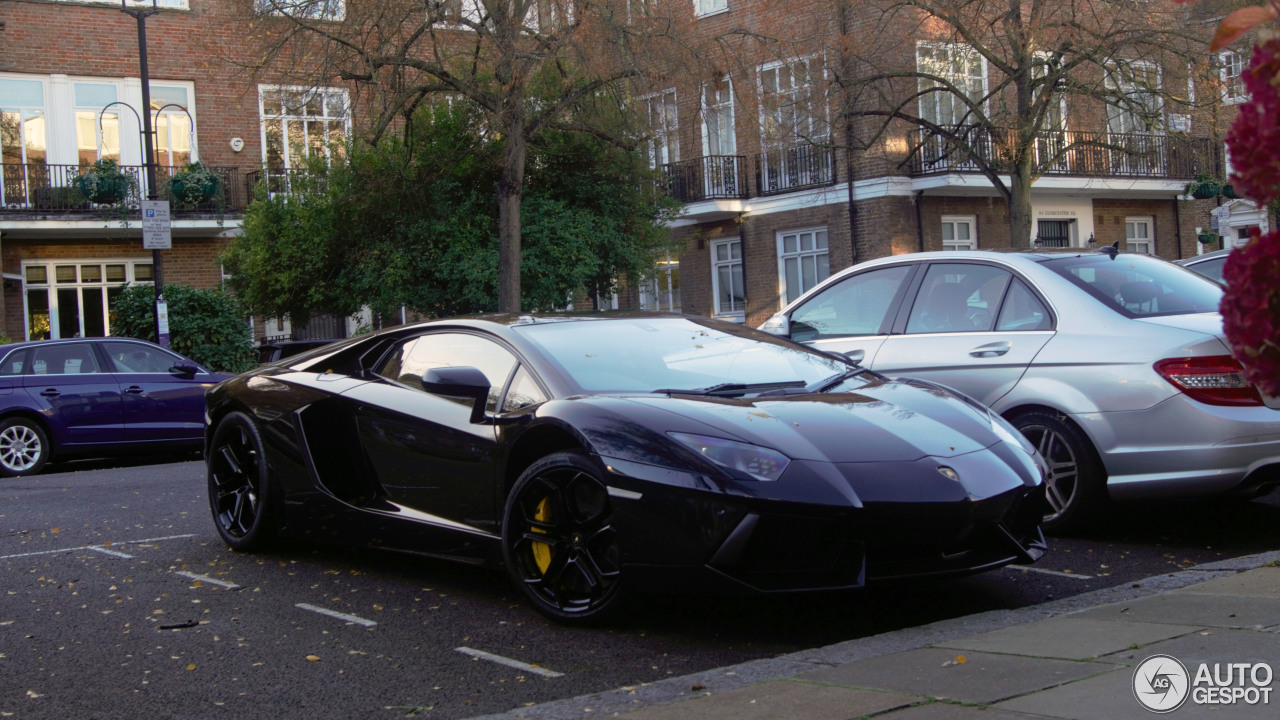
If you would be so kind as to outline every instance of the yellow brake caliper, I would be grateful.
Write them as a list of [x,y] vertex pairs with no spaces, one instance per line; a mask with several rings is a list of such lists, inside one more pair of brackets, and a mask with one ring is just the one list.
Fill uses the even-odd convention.
[[[550,564],[551,558],[551,550],[550,545],[540,542],[532,542],[531,547],[534,560],[541,573],[545,574]],[[545,497],[537,504],[533,520],[540,522],[547,522],[550,518],[549,497]],[[537,527],[532,527],[531,530],[536,533],[545,534],[545,531]]]

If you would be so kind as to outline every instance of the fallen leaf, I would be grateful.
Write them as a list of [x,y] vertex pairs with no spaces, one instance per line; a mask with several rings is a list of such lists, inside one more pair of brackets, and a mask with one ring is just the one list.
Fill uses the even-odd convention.
[[194,664],[190,664],[185,668],[189,671],[195,670],[196,669],[196,665]]
[[316,662],[320,661],[320,657],[312,654],[306,656],[306,660],[310,662]]

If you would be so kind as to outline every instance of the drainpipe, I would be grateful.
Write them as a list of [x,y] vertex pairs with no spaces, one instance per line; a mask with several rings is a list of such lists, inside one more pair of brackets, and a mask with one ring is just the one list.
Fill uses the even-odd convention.
[[916,216],[918,251],[923,252],[925,249],[925,243],[923,235],[922,200],[924,190],[916,192],[914,196],[916,208]]
[[857,221],[858,212],[856,207],[854,186],[855,182],[854,157],[851,141],[852,137],[851,127],[846,126],[847,193],[848,197],[848,217],[851,251],[851,259],[850,266],[858,264],[858,244]]
[[1172,202],[1173,202],[1175,230],[1176,237],[1177,259],[1183,259],[1181,241],[1181,233],[1179,207],[1179,201],[1176,195]]

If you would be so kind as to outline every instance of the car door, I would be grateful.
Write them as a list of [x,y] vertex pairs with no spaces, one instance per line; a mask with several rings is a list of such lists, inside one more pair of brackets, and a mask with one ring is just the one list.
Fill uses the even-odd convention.
[[31,348],[30,362],[23,375],[23,385],[34,407],[42,413],[49,425],[54,443],[61,446],[91,445],[117,443],[124,439],[123,409],[120,389],[115,377],[104,369],[89,342],[55,342]]
[[977,263],[937,262],[928,264],[904,320],[900,314],[894,333],[885,340],[870,367],[889,375],[921,378],[953,387],[990,406],[1014,387],[1034,358],[1052,336],[1053,319],[1044,303],[1025,281],[1001,266]]
[[835,281],[789,313],[790,338],[823,350],[845,354],[856,362],[870,366],[888,335],[892,321],[909,285],[915,269],[913,265],[903,264],[866,271]]
[[171,371],[179,363],[195,365],[191,361],[152,345],[126,340],[107,340],[100,343],[121,390],[124,425],[124,440],[131,442],[199,442],[204,436],[204,393],[217,379],[202,369],[193,375]]
[[420,381],[427,370],[444,367],[475,367],[485,374],[491,387],[486,404],[488,414],[497,410],[497,402],[517,362],[514,353],[491,338],[463,332],[436,332],[409,338],[394,345],[373,368],[379,380],[358,386],[341,395],[352,406],[360,441],[371,468],[390,502],[421,514],[420,519],[444,525],[455,523],[487,532],[496,532],[495,499],[496,431],[492,421],[471,422],[472,400],[428,393]]

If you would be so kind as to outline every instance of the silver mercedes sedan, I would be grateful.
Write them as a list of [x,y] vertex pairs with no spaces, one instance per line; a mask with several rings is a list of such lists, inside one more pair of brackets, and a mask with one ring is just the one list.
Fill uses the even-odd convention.
[[826,279],[765,323],[761,329],[850,357],[873,370],[894,376],[917,377],[950,386],[993,408],[1027,436],[1049,463],[1047,528],[1061,532],[1079,524],[1108,500],[1236,494],[1246,497],[1263,495],[1280,484],[1280,398],[1264,397],[1247,379],[1225,343],[1218,307],[1223,287],[1185,268],[1148,255],[1119,253],[1111,252],[1050,253],[969,251],[920,253],[883,258],[856,265]]

